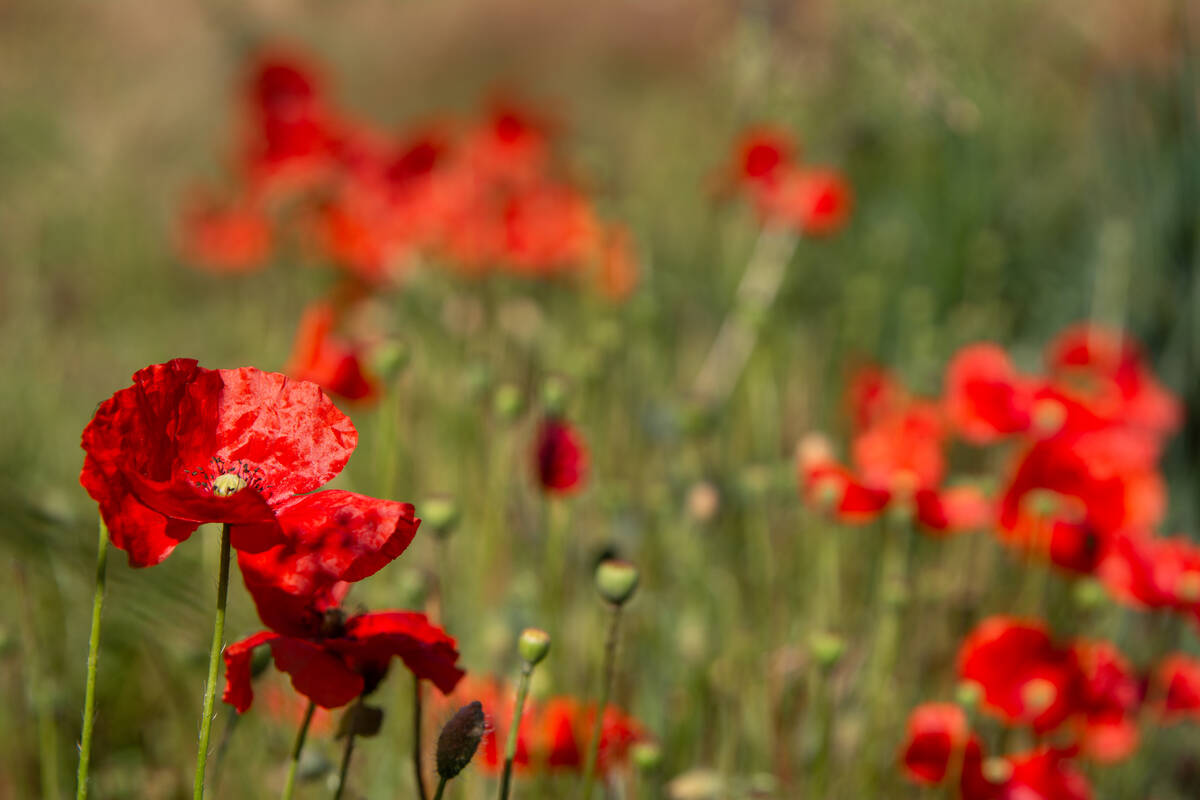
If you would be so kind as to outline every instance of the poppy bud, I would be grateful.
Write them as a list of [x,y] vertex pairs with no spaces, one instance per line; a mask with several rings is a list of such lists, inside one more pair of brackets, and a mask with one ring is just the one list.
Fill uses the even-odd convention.
[[521,633],[518,643],[518,651],[523,661],[531,667],[536,665],[545,658],[550,647],[550,637],[548,633],[542,630],[534,628],[527,628]]
[[367,705],[360,702],[351,705],[341,717],[335,738],[342,738],[349,735],[360,737],[371,737],[377,735],[382,725],[384,713],[382,708]]
[[493,397],[493,405],[494,413],[499,417],[507,421],[512,421],[521,413],[523,406],[523,400],[520,390],[514,383],[504,383],[497,388]]
[[375,347],[371,355],[372,370],[386,381],[394,380],[406,367],[410,361],[411,355],[409,348],[403,342],[389,341]]
[[461,516],[460,509],[454,499],[447,495],[434,495],[426,498],[421,504],[420,511],[423,521],[427,523],[439,538],[445,538],[456,528]]
[[1107,598],[1107,592],[1103,584],[1098,580],[1090,578],[1075,580],[1072,592],[1072,596],[1076,606],[1084,610],[1094,609],[1104,604]]
[[481,703],[476,700],[458,710],[443,728],[438,738],[436,752],[436,766],[438,774],[443,780],[450,780],[457,776],[471,761],[485,732],[485,719]]
[[251,677],[256,678],[263,673],[272,662],[272,654],[269,647],[259,647],[254,649],[251,659]]
[[957,703],[966,709],[971,710],[977,708],[984,695],[984,689],[978,682],[970,680],[965,680],[958,683],[955,691]]
[[839,661],[845,650],[845,640],[835,634],[818,630],[810,636],[809,642],[810,652],[817,663],[824,669],[829,669]]
[[561,416],[565,410],[566,394],[566,388],[562,380],[555,376],[551,376],[544,381],[541,388],[541,401],[547,416],[554,417]]
[[596,587],[604,599],[614,606],[621,606],[632,596],[638,584],[639,576],[637,568],[631,563],[615,559],[609,559],[600,563],[595,574]]
[[634,744],[631,750],[631,757],[633,762],[641,772],[651,772],[657,769],[662,760],[662,752],[660,747],[657,743],[649,741],[642,741]]

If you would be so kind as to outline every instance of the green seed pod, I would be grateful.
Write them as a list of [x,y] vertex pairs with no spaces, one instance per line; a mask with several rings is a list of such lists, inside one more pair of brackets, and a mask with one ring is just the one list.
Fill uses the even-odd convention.
[[631,750],[631,758],[638,770],[644,772],[651,772],[658,768],[662,760],[662,752],[660,747],[656,742],[648,741],[641,741],[634,744]]
[[521,634],[518,641],[518,651],[523,661],[531,667],[537,665],[546,657],[550,647],[551,639],[548,633],[542,630],[534,628],[527,628]]
[[436,495],[426,498],[421,504],[419,510],[423,521],[430,526],[439,538],[443,538],[449,535],[457,526],[461,516],[460,508],[453,498],[447,495]]
[[445,780],[453,779],[470,763],[485,732],[485,719],[481,703],[476,700],[458,710],[443,728],[438,738],[436,752],[436,765],[439,776]]
[[629,600],[637,587],[639,580],[639,573],[636,567],[631,563],[616,559],[609,559],[600,563],[595,574],[596,587],[604,599],[613,605],[620,606]]
[[519,387],[511,383],[504,383],[497,388],[493,396],[493,408],[496,415],[505,421],[511,421],[521,414],[524,404],[522,395]]
[[559,417],[564,413],[566,402],[566,387],[563,381],[556,376],[551,376],[544,381],[541,388],[541,401],[546,415],[553,417]]
[[844,653],[846,644],[843,638],[835,634],[823,631],[817,631],[812,634],[809,640],[810,651],[815,661],[823,668],[828,669],[834,666],[841,658]]

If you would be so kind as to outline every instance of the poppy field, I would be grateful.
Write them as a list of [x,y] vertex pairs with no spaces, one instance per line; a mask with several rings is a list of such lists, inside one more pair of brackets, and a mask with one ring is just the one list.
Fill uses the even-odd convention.
[[654,0],[571,7],[542,0],[326,3],[15,3],[0,8],[0,406],[0,545],[9,591],[0,596],[0,798],[291,798],[797,800],[1187,800],[1200,794],[1200,13],[1181,0],[982,4]]

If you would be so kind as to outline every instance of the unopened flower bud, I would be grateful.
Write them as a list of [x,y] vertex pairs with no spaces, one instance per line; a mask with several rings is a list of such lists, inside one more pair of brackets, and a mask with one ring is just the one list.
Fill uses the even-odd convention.
[[394,341],[388,341],[375,347],[371,355],[371,361],[373,370],[386,381],[391,381],[398,377],[408,364],[412,354],[405,343]]
[[600,563],[595,574],[596,587],[604,599],[613,605],[620,606],[627,602],[634,592],[638,584],[639,578],[639,572],[633,564],[626,561],[615,559],[609,559]]
[[523,406],[523,399],[519,387],[511,383],[504,383],[497,388],[493,396],[493,405],[494,413],[499,417],[507,421],[513,420],[521,413]]
[[662,763],[662,752],[660,747],[656,742],[648,741],[639,741],[631,747],[631,758],[636,767],[643,772],[652,772]]
[[561,416],[565,412],[566,396],[566,388],[564,382],[556,376],[551,376],[544,381],[541,388],[541,401],[546,415],[553,417]]
[[485,719],[481,703],[476,700],[458,710],[443,728],[438,738],[436,752],[436,766],[438,774],[443,780],[450,780],[457,776],[471,761],[485,732]]
[[845,640],[835,634],[823,631],[817,631],[810,636],[809,643],[810,651],[815,661],[823,668],[828,669],[835,665],[841,658],[845,650]]
[[958,683],[955,691],[957,703],[964,708],[969,710],[977,708],[984,695],[984,689],[977,681],[965,680]]
[[423,522],[430,526],[438,537],[443,538],[449,535],[456,528],[461,516],[460,509],[458,505],[452,497],[445,495],[435,495],[427,498],[422,502],[419,510]]
[[549,651],[551,639],[548,633],[542,630],[534,628],[527,628],[521,634],[518,641],[518,652],[523,661],[531,667],[536,665],[544,659]]
[[367,705],[360,702],[351,705],[341,717],[336,734],[336,738],[343,738],[348,735],[353,735],[357,737],[372,737],[377,735],[382,725],[384,715],[383,708]]
[[251,677],[256,678],[264,672],[271,663],[272,659],[272,654],[269,647],[259,647],[252,650],[251,663]]

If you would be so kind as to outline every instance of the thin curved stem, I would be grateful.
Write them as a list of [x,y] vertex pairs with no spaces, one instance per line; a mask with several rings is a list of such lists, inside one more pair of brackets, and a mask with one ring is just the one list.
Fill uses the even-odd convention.
[[413,716],[413,764],[416,784],[419,800],[427,800],[428,796],[425,784],[422,763],[422,694],[420,678],[414,674]]
[[281,800],[289,800],[293,797],[296,776],[301,755],[309,727],[317,705],[310,701],[299,729],[291,753],[291,757],[285,785]]
[[218,592],[203,709],[201,723],[193,795],[194,800],[202,800],[204,793],[204,782],[213,716],[217,675],[222,650],[227,596],[228,592],[230,560],[230,525],[227,523],[222,526]]
[[509,796],[512,771],[519,738],[519,729],[524,707],[530,684],[533,666],[527,663],[523,667],[519,681],[515,707],[507,738],[505,753],[505,759],[499,793],[499,800],[507,800]]
[[355,734],[352,732],[346,734],[346,741],[340,768],[338,783],[334,795],[334,800],[341,800],[345,788],[349,767],[355,744]]
[[102,608],[106,582],[106,566],[108,546],[108,531],[102,517],[99,522],[98,551],[96,566],[96,577],[87,663],[87,670],[83,724],[80,745],[77,778],[77,800],[86,800],[88,789],[88,777],[92,739],[94,730],[96,676],[97,672]]
[[592,789],[594,783],[603,724],[604,713],[607,707],[615,674],[615,661],[621,612],[621,606],[613,606],[605,647],[605,660],[602,687],[585,764],[582,800],[590,800]]
[[447,778],[441,777],[434,796],[434,800],[442,800],[444,790],[447,783]]

